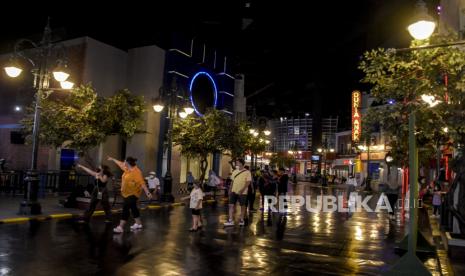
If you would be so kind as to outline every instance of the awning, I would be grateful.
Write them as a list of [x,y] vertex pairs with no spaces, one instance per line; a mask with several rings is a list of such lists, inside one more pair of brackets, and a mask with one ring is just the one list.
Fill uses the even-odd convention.
[[332,167],[332,169],[337,170],[349,170],[349,165],[336,165]]

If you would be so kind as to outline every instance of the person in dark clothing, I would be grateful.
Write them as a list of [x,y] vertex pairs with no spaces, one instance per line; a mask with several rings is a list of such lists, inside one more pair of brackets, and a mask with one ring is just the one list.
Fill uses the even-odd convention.
[[260,193],[261,199],[261,208],[263,211],[264,205],[265,187],[265,177],[266,171],[264,170],[262,170],[258,176],[257,179],[257,185]]
[[251,185],[248,186],[247,201],[247,207],[249,212],[254,212],[257,211],[253,208],[255,200],[256,194],[257,185],[256,180],[257,179],[255,170],[252,170],[251,175],[252,173],[252,181]]
[[[276,196],[276,192],[278,183],[278,171],[274,170],[273,169],[270,173],[265,175],[264,196]],[[272,203],[269,201],[271,200],[270,198],[268,203]]]
[[85,212],[83,218],[80,222],[89,222],[90,219],[95,210],[98,203],[100,202],[105,212],[106,219],[105,220],[106,223],[111,223],[111,215],[112,217],[111,209],[109,201],[108,192],[106,187],[109,180],[112,176],[108,166],[104,165],[100,166],[96,171],[94,171],[82,165],[78,164],[77,167],[82,169],[89,174],[95,178],[96,182],[93,190],[91,194],[91,201],[89,207]]
[[324,174],[323,175],[321,181],[323,187],[327,187],[328,185],[328,181],[326,173]]
[[[286,173],[284,168],[279,168],[278,188],[278,202],[280,202],[280,201],[279,197],[284,196],[286,196],[288,189],[289,176]],[[281,210],[281,205],[280,207],[280,212]],[[287,200],[283,201],[286,202],[286,201]]]
[[193,176],[191,171],[188,171],[186,178],[187,185],[187,189],[189,193],[193,190],[195,180],[194,176]]
[[286,195],[288,188],[289,177],[286,173],[284,168],[280,168],[279,170],[279,174],[278,191],[278,195]]
[[229,173],[227,178],[226,179],[224,183],[225,188],[224,191],[224,197],[227,198],[228,198],[229,194],[229,191],[231,187],[232,181],[232,177],[231,179],[232,173]]

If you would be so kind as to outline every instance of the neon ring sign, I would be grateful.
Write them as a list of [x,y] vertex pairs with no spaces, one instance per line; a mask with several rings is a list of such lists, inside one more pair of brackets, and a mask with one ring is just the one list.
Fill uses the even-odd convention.
[[[212,76],[208,73],[204,71],[200,71],[195,74],[192,78],[190,82],[189,89],[189,95],[191,103],[194,109],[196,114],[200,116],[203,116],[202,112],[200,112],[204,110],[198,110],[200,109],[208,107],[209,103],[205,104],[205,103],[196,105],[194,98],[198,100],[201,95],[202,99],[207,95],[203,94],[205,90],[212,90],[213,94],[213,108],[216,108],[217,104],[218,93],[216,84]],[[193,94],[198,94],[197,97]],[[203,93],[199,95],[198,93]]]

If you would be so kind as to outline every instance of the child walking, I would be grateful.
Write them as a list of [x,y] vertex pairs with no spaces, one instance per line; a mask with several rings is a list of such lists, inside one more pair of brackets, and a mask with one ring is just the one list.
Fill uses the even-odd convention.
[[189,196],[182,199],[186,199],[190,198],[190,202],[189,206],[191,210],[192,214],[192,227],[188,230],[191,232],[196,232],[200,227],[201,229],[202,225],[200,217],[200,213],[202,208],[202,204],[203,198],[204,195],[199,183],[195,182],[194,184],[194,188],[191,192]]
[[437,217],[439,216],[439,209],[441,205],[442,202],[441,197],[441,190],[439,186],[437,184],[434,189],[433,199],[432,202],[434,210],[433,213],[434,216]]

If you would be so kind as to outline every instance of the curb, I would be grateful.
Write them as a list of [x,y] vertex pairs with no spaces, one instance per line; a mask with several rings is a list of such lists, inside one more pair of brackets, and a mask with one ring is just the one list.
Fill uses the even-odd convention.
[[[19,217],[14,217],[10,218],[0,219],[0,225],[5,224],[17,224],[35,221],[43,221],[55,219],[58,220],[65,219],[79,218],[83,216],[81,214],[63,213],[56,213],[58,214],[53,214],[41,216]],[[182,202],[178,202],[164,205],[148,205],[140,208],[141,211],[150,210],[155,210],[163,208],[175,207],[187,205]],[[93,213],[92,217],[97,216],[101,216],[105,214],[103,210],[98,210]],[[122,209],[113,209],[112,212],[114,214],[121,213]],[[206,203],[212,203],[217,200],[207,200]]]
[[432,211],[429,204],[422,205],[427,208],[427,212],[428,216],[429,224],[432,234],[434,244],[436,248],[436,254],[440,271],[441,271],[442,275],[454,275],[453,269],[450,262],[447,251],[444,245],[448,241],[444,241],[438,222],[434,217],[432,220]]

